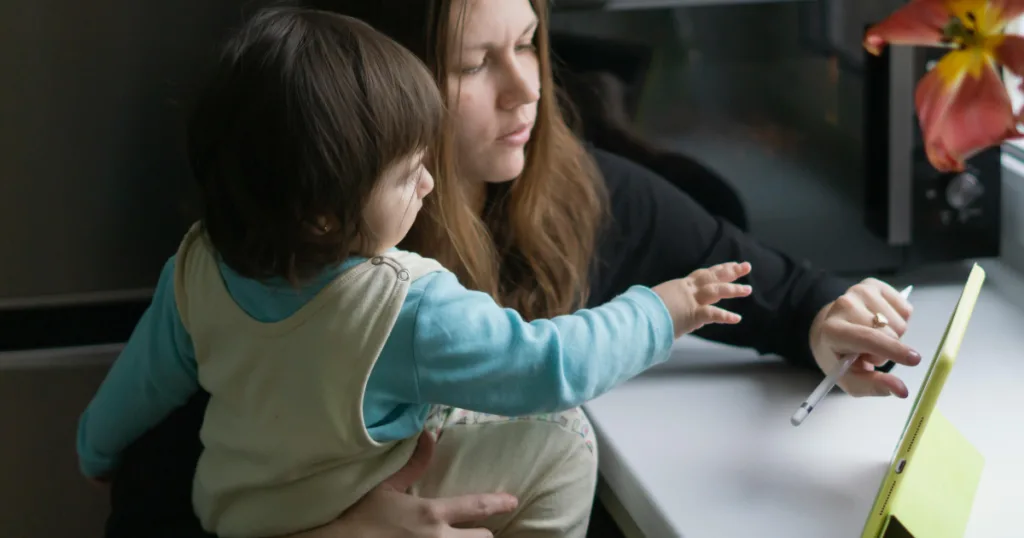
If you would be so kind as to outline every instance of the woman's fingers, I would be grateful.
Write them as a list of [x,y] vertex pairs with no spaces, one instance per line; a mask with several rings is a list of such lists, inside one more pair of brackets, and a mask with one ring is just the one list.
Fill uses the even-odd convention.
[[[915,360],[911,349],[899,342],[900,337],[906,332],[907,324],[903,312],[910,305],[890,286],[880,281],[869,279],[854,287],[848,293],[836,300],[830,313],[830,339],[844,349],[836,349],[837,353],[860,353],[858,363],[880,366],[891,360],[911,365]],[[876,313],[885,319],[877,320]],[[879,326],[877,321],[883,321],[883,325]],[[870,331],[880,333],[873,336]],[[890,303],[888,299],[893,299],[895,303]],[[865,348],[865,344],[872,347]]]
[[891,374],[875,371],[868,371],[861,368],[851,368],[840,384],[846,392],[854,396],[883,396],[894,395],[901,398],[909,397],[909,391],[905,384],[897,377]]
[[889,285],[880,282],[878,287],[882,296],[888,304],[890,304],[904,320],[909,320],[913,312],[913,308],[909,301],[903,297],[896,289]]
[[486,529],[456,529],[452,528],[447,530],[443,538],[492,538],[493,534]]
[[451,525],[463,524],[481,520],[494,515],[506,513],[515,509],[519,503],[514,496],[501,493],[488,493],[435,499],[429,500],[428,510],[432,513],[431,519],[436,519],[436,522]]
[[[882,313],[886,318],[886,324],[882,326],[875,326],[875,315],[871,306],[862,301],[850,300],[843,307],[840,318],[846,319],[856,325],[864,326],[883,333],[894,340],[898,340],[905,330],[906,324],[891,307]],[[888,360],[871,354],[870,359],[872,363],[879,365],[883,364]],[[876,298],[873,302],[877,305],[885,303],[881,300]]]
[[850,353],[868,354],[909,366],[915,366],[921,362],[921,356],[914,350],[896,338],[891,332],[840,319],[833,319],[828,321],[835,353],[839,354]]
[[875,313],[880,314],[885,318],[886,326],[892,330],[898,338],[906,332],[907,327],[907,323],[906,319],[898,310],[881,292],[877,293],[869,293],[864,296],[865,309],[868,319],[865,324],[870,326],[875,320]]
[[876,279],[866,279],[835,300],[812,330],[815,340],[812,344],[818,365],[825,371],[834,366],[834,360],[850,354],[857,354],[857,361],[838,383],[847,392],[856,396],[886,396],[891,394],[903,397],[910,395],[906,386],[898,377],[876,369],[889,361],[909,366],[917,366],[922,360],[920,354],[899,340],[907,328],[907,322],[912,310],[908,301],[889,285]]
[[430,432],[421,432],[417,445],[412,455],[405,465],[393,475],[380,484],[395,491],[405,492],[422,477],[428,468],[433,455],[436,441]]
[[869,354],[860,354],[857,358],[851,368],[859,368],[868,371],[873,371],[878,367],[883,365],[890,361],[887,359]]

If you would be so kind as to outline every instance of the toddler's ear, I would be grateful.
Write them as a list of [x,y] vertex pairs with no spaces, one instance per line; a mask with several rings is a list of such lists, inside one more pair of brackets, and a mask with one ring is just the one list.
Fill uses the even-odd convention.
[[328,218],[322,216],[316,218],[314,222],[309,224],[315,234],[321,235],[330,232],[334,228]]

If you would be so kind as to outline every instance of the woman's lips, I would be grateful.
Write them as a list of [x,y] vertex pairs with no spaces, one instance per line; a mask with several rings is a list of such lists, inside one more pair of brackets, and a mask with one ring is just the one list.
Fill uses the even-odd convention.
[[498,141],[505,144],[515,146],[520,146],[524,145],[529,141],[531,134],[532,124],[526,123],[518,127],[513,131],[498,138]]

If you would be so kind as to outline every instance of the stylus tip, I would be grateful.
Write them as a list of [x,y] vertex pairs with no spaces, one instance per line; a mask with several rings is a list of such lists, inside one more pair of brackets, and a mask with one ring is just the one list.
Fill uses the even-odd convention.
[[800,426],[809,414],[810,408],[805,406],[801,406],[792,416],[790,421],[793,426]]

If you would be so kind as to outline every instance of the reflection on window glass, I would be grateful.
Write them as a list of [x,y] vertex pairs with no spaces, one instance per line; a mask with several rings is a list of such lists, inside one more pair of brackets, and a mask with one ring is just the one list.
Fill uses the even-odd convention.
[[[604,69],[624,78],[632,125],[644,138],[659,147],[695,159],[721,176],[744,202],[752,234],[770,245],[783,247],[798,257],[843,261],[837,265],[849,266],[852,253],[861,258],[890,256],[888,246],[863,227],[865,202],[865,52],[861,45],[864,30],[903,4],[905,0],[819,0],[708,5],[684,8],[655,8],[626,11],[561,12],[553,20],[552,29],[557,35],[601,40],[616,45],[582,54],[588,69]],[[632,61],[614,59],[629,46],[646,50]]]

